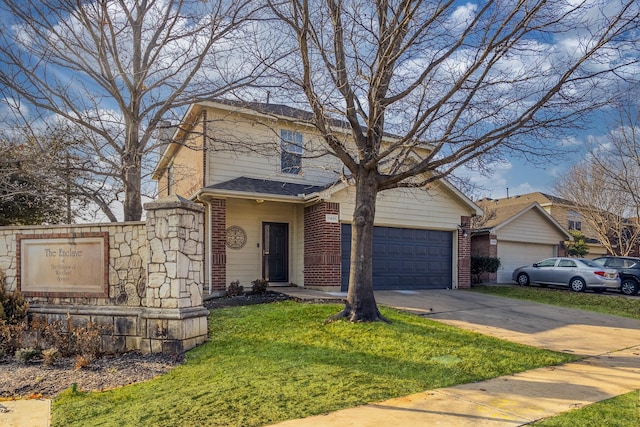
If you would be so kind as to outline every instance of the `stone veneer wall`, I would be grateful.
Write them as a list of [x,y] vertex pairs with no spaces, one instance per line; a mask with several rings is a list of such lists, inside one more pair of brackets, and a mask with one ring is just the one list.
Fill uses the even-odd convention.
[[207,311],[202,304],[204,216],[202,207],[186,200],[172,196],[144,206],[148,217],[147,222],[116,223],[55,226],[24,226],[0,227],[0,269],[5,273],[9,290],[16,290],[18,282],[18,251],[16,245],[16,235],[36,235],[41,238],[52,238],[93,233],[108,233],[108,297],[53,297],[44,295],[28,297],[31,315],[44,317],[49,322],[64,319],[68,313],[79,323],[93,322],[113,325],[114,335],[103,339],[105,351],[181,352],[205,341],[207,334]]
[[145,352],[181,352],[204,342],[207,337],[207,321],[208,311],[203,305],[204,261],[204,207],[174,195],[143,206],[147,212],[148,267],[149,277],[146,292],[146,307],[141,314],[143,325],[141,349]]

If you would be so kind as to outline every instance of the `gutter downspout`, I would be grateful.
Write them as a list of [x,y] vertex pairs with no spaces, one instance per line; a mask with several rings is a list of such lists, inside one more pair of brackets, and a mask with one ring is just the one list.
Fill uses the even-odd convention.
[[196,201],[205,205],[205,228],[204,232],[205,236],[205,255],[206,259],[205,266],[205,273],[206,277],[205,282],[207,285],[208,296],[212,295],[212,281],[211,258],[211,243],[210,236],[212,224],[210,202],[205,199],[205,197],[199,189],[195,196]]

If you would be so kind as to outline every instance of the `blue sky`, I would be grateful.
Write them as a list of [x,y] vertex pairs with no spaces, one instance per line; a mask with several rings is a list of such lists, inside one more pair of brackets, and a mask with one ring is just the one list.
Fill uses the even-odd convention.
[[493,164],[493,174],[489,176],[481,176],[474,172],[465,171],[461,175],[471,177],[471,181],[482,189],[475,194],[468,195],[475,200],[479,198],[501,198],[534,192],[542,192],[554,194],[554,187],[558,181],[569,168],[584,159],[589,147],[595,144],[607,143],[607,135],[616,125],[612,120],[611,111],[605,112],[595,112],[590,115],[588,128],[582,129],[568,130],[566,135],[558,139],[557,144],[559,148],[557,155],[552,158],[537,160],[535,164],[514,156],[509,157],[502,163]]
[[[507,196],[507,187],[510,196],[535,191],[541,191],[553,193],[553,187],[558,177],[574,163],[582,158],[587,140],[591,137],[600,137],[606,133],[606,126],[594,127],[590,129],[584,129],[565,135],[557,141],[559,145],[574,152],[555,157],[550,161],[540,161],[536,164],[529,163],[523,159],[510,156],[503,162],[492,164],[493,173],[490,177],[480,176],[476,173],[470,174],[460,173],[460,175],[472,176],[472,182],[482,188],[475,194],[469,194],[471,198],[486,197],[498,198]],[[570,31],[556,36],[538,40],[538,45],[542,47],[538,56],[534,53],[528,60],[549,56],[551,52],[567,52],[572,53],[575,49],[575,42]],[[469,19],[482,3],[478,1],[456,1],[457,6],[448,23],[459,23]],[[503,65],[504,69],[512,71],[517,64],[511,56],[510,61],[506,61]],[[456,69],[455,65],[459,65],[465,63],[462,55],[459,64],[452,60],[451,69]],[[519,64],[526,67],[528,64],[526,55],[521,58]],[[600,125],[604,121],[594,116],[590,122]],[[607,7],[614,7],[617,2],[613,1],[608,3]],[[0,20],[6,22],[8,18],[3,15]],[[2,115],[2,103],[0,103],[0,115]],[[631,53],[637,56],[638,51]],[[76,84],[79,77],[75,76]],[[570,0],[567,4],[573,4]],[[596,0],[589,0],[588,3]]]

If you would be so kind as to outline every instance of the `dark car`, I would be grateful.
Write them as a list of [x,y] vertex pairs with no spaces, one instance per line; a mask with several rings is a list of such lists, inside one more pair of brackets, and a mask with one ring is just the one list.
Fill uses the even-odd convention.
[[620,291],[626,295],[635,295],[639,292],[640,276],[640,258],[616,256],[605,256],[594,259],[593,261],[605,267],[618,269],[620,275],[621,281]]

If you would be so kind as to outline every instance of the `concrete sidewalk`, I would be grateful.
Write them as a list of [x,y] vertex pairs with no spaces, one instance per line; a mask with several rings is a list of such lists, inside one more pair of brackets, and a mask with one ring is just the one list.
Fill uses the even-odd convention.
[[45,427],[50,425],[51,400],[47,399],[32,399],[28,400],[0,401],[0,427]]
[[[543,368],[481,382],[427,391],[413,395],[297,420],[291,420],[275,425],[283,427],[339,426],[343,427],[354,426],[361,427],[387,425],[401,426],[519,426],[563,412],[635,390],[640,389],[640,321],[609,316],[462,291],[442,290],[423,291],[378,291],[375,296],[378,303],[410,311],[448,324],[515,342],[553,350],[589,356],[582,361],[551,368]],[[312,299],[345,298],[340,294],[329,294],[294,288],[282,291],[296,298]]]

